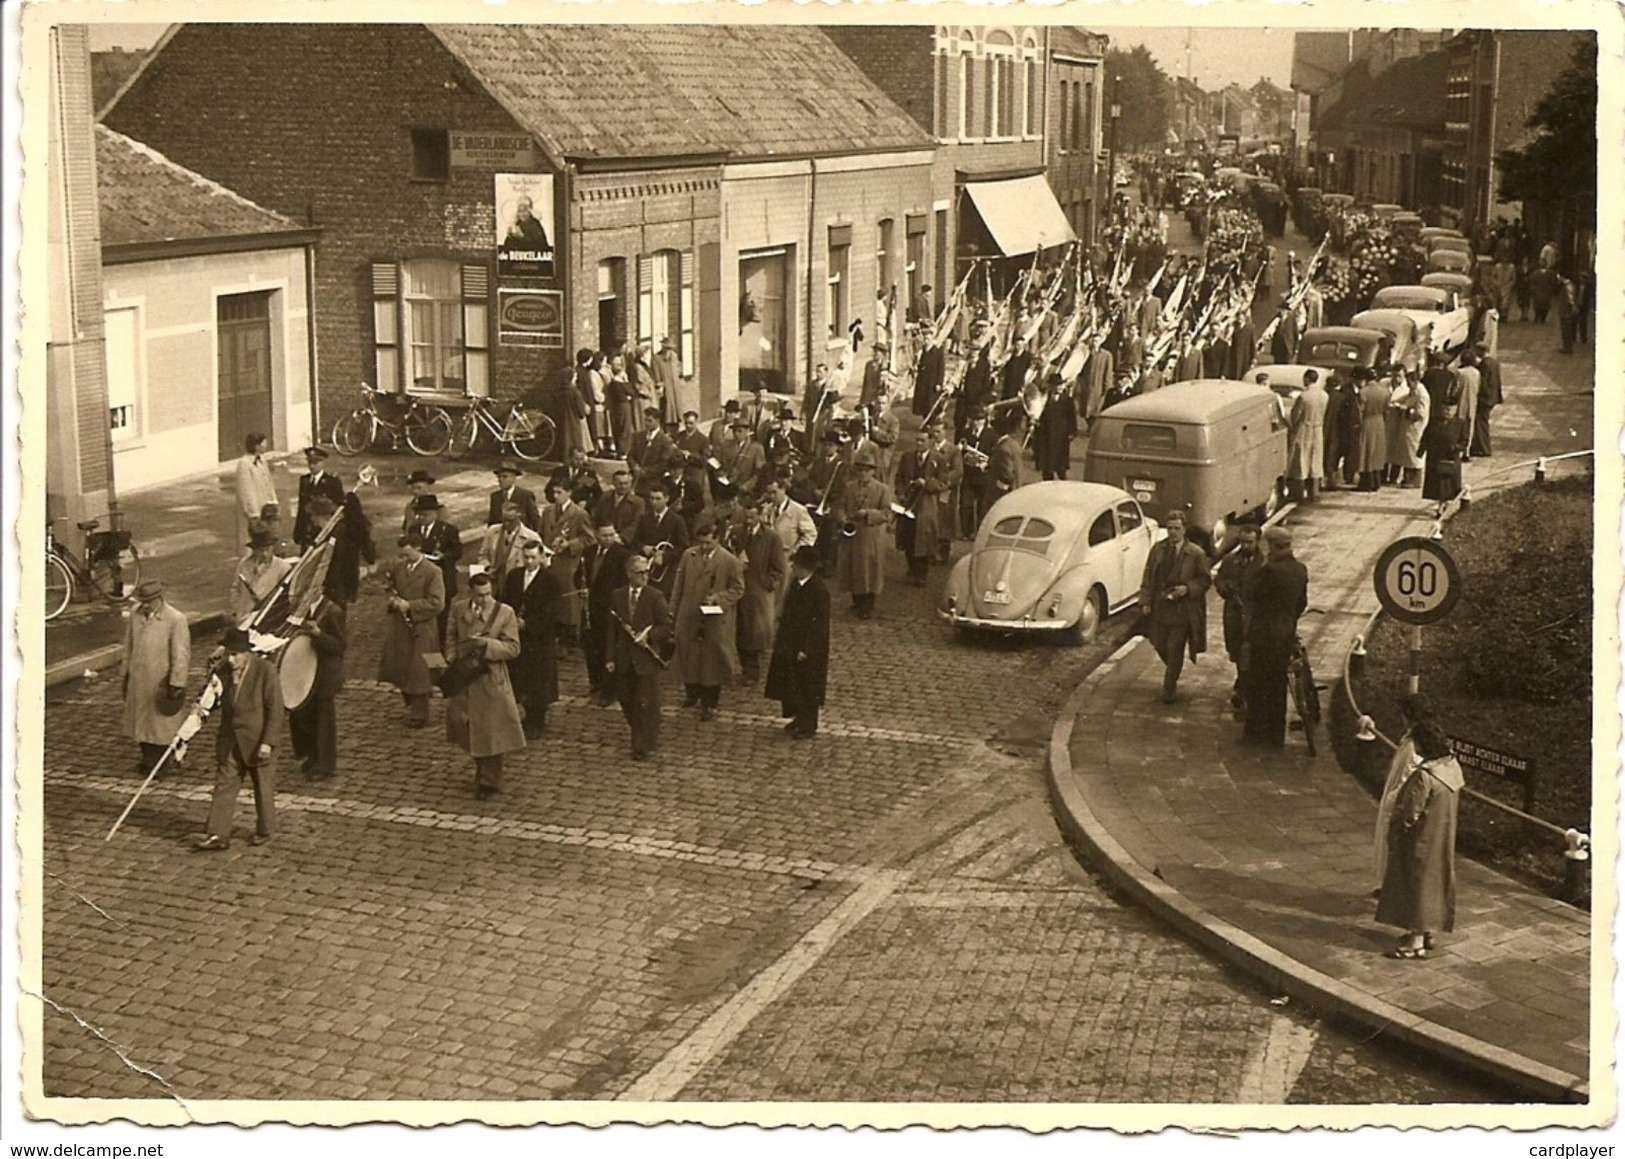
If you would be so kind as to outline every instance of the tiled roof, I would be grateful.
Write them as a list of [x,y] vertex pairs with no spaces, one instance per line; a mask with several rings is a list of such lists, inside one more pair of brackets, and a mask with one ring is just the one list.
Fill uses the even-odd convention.
[[429,25],[430,29],[508,111],[557,155],[584,159],[722,153],[745,157],[808,154],[836,154],[931,147],[932,139],[817,28],[781,25],[525,25]]
[[194,239],[281,233],[300,229],[297,223],[251,202],[237,194],[173,162],[147,146],[99,124],[95,127],[102,241],[103,246]]
[[1443,50],[1414,57],[1402,58],[1376,78],[1371,78],[1367,61],[1357,62],[1343,78],[1343,97],[1320,119],[1323,128],[1353,128],[1369,125],[1396,126],[1421,129],[1442,128],[1445,120],[1445,89],[1448,77],[1449,54]]

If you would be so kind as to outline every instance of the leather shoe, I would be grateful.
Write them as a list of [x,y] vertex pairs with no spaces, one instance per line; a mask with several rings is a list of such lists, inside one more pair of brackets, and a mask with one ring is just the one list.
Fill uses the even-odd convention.
[[270,843],[273,839],[271,834],[264,834],[256,832],[250,839],[250,845],[258,847]]
[[631,758],[635,761],[643,761],[647,760],[649,754],[645,750],[639,749],[633,749],[631,752]]
[[229,848],[230,843],[228,839],[218,835],[206,834],[197,837],[194,841],[194,851],[208,852],[223,851]]
[[700,708],[699,717],[700,721],[710,721],[714,719],[716,709],[710,705],[702,704]]

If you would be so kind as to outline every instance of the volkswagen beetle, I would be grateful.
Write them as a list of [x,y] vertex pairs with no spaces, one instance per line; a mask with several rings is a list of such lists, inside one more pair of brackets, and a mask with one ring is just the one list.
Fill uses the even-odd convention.
[[998,501],[981,523],[972,550],[957,562],[950,574],[938,610],[939,618],[962,630],[982,630],[1010,634],[1055,633],[1081,644],[1095,639],[1106,616],[1136,601],[1149,550],[1165,533],[1145,516],[1135,499],[1120,488],[1106,484],[1065,481],[1048,481],[1022,486]]

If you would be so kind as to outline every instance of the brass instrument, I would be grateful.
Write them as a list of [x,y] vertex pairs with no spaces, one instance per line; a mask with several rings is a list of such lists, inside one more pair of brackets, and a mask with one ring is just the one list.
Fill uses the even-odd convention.
[[990,464],[990,456],[972,444],[967,441],[963,441],[958,445],[966,465],[977,470],[986,470]]
[[664,582],[668,566],[670,553],[674,550],[674,545],[668,541],[660,541],[655,547],[650,557],[650,582],[658,585]]
[[835,482],[840,476],[841,470],[846,465],[844,460],[836,459],[830,478],[826,484],[814,513],[819,518],[825,517],[828,513],[828,501]]

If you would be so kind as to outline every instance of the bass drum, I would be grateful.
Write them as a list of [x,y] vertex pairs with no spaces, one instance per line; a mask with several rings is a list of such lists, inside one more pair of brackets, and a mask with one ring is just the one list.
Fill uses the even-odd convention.
[[278,662],[279,681],[285,708],[291,710],[301,707],[309,697],[316,679],[318,666],[318,657],[310,638],[304,635],[293,636],[281,650]]

